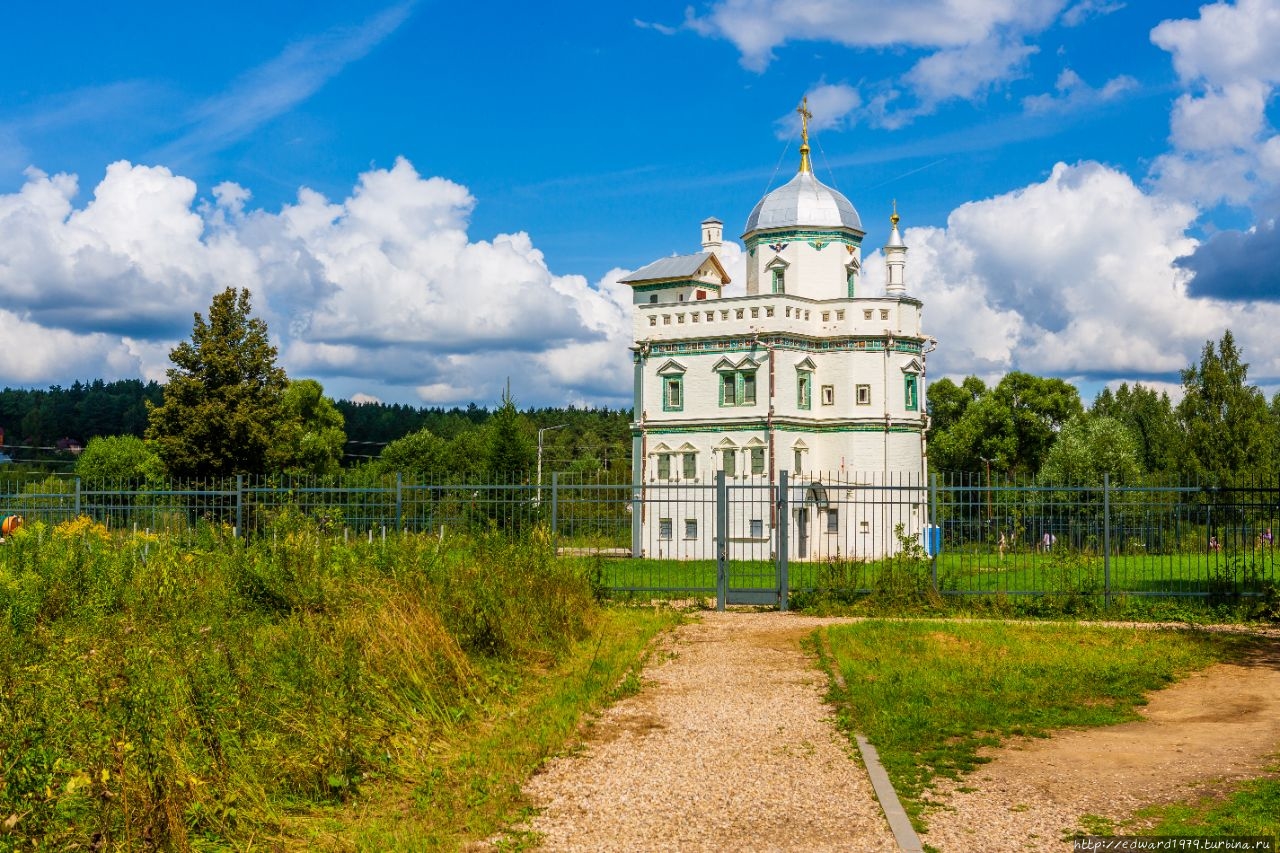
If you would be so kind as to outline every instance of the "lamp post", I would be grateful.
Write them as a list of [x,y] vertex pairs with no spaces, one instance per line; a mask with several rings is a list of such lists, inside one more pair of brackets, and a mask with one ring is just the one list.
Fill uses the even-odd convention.
[[543,445],[543,441],[544,433],[548,431],[568,427],[567,423],[559,425],[540,428],[537,431],[537,496],[536,505],[541,506],[542,465]]

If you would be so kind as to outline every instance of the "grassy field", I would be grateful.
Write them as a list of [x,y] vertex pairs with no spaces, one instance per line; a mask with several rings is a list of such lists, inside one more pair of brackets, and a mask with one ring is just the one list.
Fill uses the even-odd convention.
[[1108,725],[1133,719],[1146,694],[1192,671],[1239,654],[1245,640],[1202,633],[1091,627],[1067,624],[962,623],[872,620],[824,629],[825,642],[818,644],[826,664],[842,673],[846,689],[832,688],[842,727],[864,734],[875,746],[907,810],[919,823],[928,790],[936,777],[958,778],[981,763],[979,750],[1010,736],[1040,736],[1062,727]]
[[[939,555],[936,568],[939,596],[931,596],[934,567],[929,560],[910,555],[879,561],[796,561],[789,564],[788,583],[794,608],[840,612],[882,612],[885,604],[916,609],[929,598],[934,612],[991,613],[1010,615],[1076,615],[1101,612],[1106,602],[1106,569],[1102,558],[1061,549],[1051,553],[1008,553],[1002,561],[998,553],[946,553]],[[1280,574],[1270,553],[1254,552],[1233,556],[1193,554],[1171,555],[1116,555],[1110,560],[1110,612],[1130,618],[1178,619],[1195,617],[1196,611],[1210,611],[1213,618],[1280,618]],[[566,557],[604,591],[619,598],[715,598],[717,569],[714,560],[694,560]],[[776,584],[773,561],[755,560],[729,563],[730,588],[767,588]]]
[[0,550],[0,850],[79,850],[421,849],[423,837],[446,848],[491,833],[520,813],[519,784],[548,755],[562,748],[582,715],[635,683],[634,669],[649,638],[675,617],[651,610],[604,610],[597,603],[589,578],[554,557],[549,538],[537,532],[520,544],[493,537],[451,540],[413,535],[344,543],[296,518],[253,542],[231,538],[229,529],[211,524],[182,546],[147,533],[110,532],[84,518],[55,527],[31,523]]

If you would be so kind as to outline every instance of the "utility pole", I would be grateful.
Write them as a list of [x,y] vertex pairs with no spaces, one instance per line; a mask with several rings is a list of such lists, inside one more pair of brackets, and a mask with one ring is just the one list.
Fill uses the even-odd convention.
[[551,430],[566,428],[568,424],[559,425],[540,428],[537,431],[537,496],[536,505],[541,506],[542,467],[543,443],[544,433]]

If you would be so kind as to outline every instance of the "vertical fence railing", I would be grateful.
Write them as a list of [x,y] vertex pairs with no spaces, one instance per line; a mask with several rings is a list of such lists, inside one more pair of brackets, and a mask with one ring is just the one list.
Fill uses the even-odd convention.
[[[1120,596],[1186,596],[1215,598],[1258,594],[1279,581],[1272,533],[1280,524],[1280,484],[1115,483],[1109,476],[1094,484],[1021,483],[996,476],[931,474],[926,484],[917,478],[842,473],[803,476],[781,471],[776,483],[749,474],[729,480],[637,483],[600,476],[552,472],[549,490],[521,480],[432,483],[391,476],[350,475],[338,478],[240,477],[204,482],[99,483],[63,477],[0,483],[0,513],[55,525],[84,514],[114,529],[131,528],[179,533],[214,523],[243,536],[263,535],[301,518],[338,535],[384,535],[384,531],[493,533],[515,537],[546,524],[562,553],[609,557],[600,570],[601,586],[620,593],[729,597],[730,587],[767,587],[769,565],[776,566],[781,591],[873,587],[881,563],[915,540],[926,549],[929,582],[944,595],[1093,595],[1109,606]],[[745,565],[753,563],[758,579],[747,578]]]

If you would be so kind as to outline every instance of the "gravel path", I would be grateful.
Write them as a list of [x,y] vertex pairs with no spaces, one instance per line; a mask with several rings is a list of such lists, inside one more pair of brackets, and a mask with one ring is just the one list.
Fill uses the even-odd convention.
[[541,812],[525,827],[541,834],[544,850],[662,851],[894,851],[896,846],[861,765],[851,757],[851,744],[834,726],[832,708],[823,702],[826,679],[800,648],[800,640],[818,626],[833,621],[780,613],[706,613],[669,634],[645,671],[645,689],[608,709],[593,726],[582,754],[554,760],[525,789]]
[[[1139,721],[1101,728],[1057,732],[1051,739],[1019,739],[987,754],[994,760],[957,783],[942,781],[929,799],[941,804],[926,816],[930,829],[921,839],[943,853],[1050,851],[1071,851],[1070,836],[1084,828],[1082,818],[1088,814],[1115,821],[1122,833],[1141,833],[1142,825],[1125,823],[1141,807],[1221,792],[1235,782],[1264,774],[1280,752],[1280,641],[1239,664],[1218,664],[1151,695]],[[1275,632],[1251,632],[1275,638]]]

